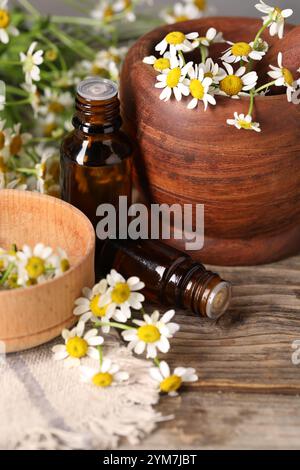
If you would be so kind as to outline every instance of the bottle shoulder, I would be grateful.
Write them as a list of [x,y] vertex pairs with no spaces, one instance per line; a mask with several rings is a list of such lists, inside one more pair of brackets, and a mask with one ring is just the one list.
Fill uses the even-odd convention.
[[87,166],[91,166],[114,165],[121,162],[126,159],[130,158],[133,154],[134,146],[132,142],[126,134],[121,129],[109,134],[88,135],[79,130],[75,129],[64,138],[61,145],[61,155],[62,159],[66,158],[80,165]]

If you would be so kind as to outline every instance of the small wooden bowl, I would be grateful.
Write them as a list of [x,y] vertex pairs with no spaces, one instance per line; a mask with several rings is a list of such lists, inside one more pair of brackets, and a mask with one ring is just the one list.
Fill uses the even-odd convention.
[[[162,204],[205,204],[205,242],[202,250],[190,252],[195,260],[210,264],[237,265],[250,265],[274,261],[300,251],[300,107],[287,102],[286,94],[274,96],[259,96],[255,102],[254,120],[261,123],[262,133],[239,131],[226,123],[226,119],[233,117],[234,112],[247,113],[250,99],[233,100],[223,97],[217,97],[217,106],[210,106],[205,113],[201,104],[193,111],[187,109],[187,99],[177,102],[173,99],[166,103],[159,100],[160,91],[154,87],[157,74],[152,67],[143,63],[143,58],[154,53],[155,46],[169,32],[175,29],[185,33],[197,31],[202,37],[210,26],[224,32],[224,37],[232,41],[251,41],[261,24],[260,20],[248,18],[219,18],[194,20],[161,27],[147,34],[134,44],[126,58],[121,77],[121,97],[124,128],[137,142],[135,165],[136,182],[151,203]],[[183,249],[185,244],[180,240],[164,241]],[[266,33],[269,43],[273,45],[275,40]],[[286,25],[287,33],[294,27]]]
[[74,300],[79,297],[84,286],[92,287],[94,280],[94,263],[95,235],[93,227],[85,215],[71,205],[52,197],[29,192],[13,190],[0,190],[0,246],[6,248],[15,243],[19,247],[25,244],[32,246],[40,242],[55,248],[60,247],[66,251],[70,260],[71,268],[63,275],[52,280],[36,286],[0,292],[0,340],[4,342],[6,347],[6,352],[12,352],[27,349],[44,343],[59,335],[62,329],[70,327],[77,321],[72,313],[74,306]]

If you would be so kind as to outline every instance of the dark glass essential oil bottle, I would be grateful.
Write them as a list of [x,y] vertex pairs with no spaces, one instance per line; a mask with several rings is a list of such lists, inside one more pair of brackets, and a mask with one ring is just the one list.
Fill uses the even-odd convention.
[[231,284],[223,279],[217,274],[207,270],[204,266],[196,262],[187,254],[164,244],[156,240],[107,240],[101,250],[101,267],[104,275],[113,267],[125,277],[138,276],[145,284],[144,292],[148,300],[158,302],[168,306],[190,310],[199,315],[215,320],[225,313],[229,306],[232,293]]
[[73,120],[74,129],[63,141],[61,147],[61,185],[62,199],[79,208],[91,221],[95,229],[97,224],[96,211],[98,206],[103,203],[109,203],[117,207],[119,200],[119,196],[127,196],[129,205],[131,201],[131,177],[133,146],[131,141],[121,130],[120,104],[118,97],[118,86],[110,80],[92,77],[83,81],[78,85],[75,106],[75,113]]

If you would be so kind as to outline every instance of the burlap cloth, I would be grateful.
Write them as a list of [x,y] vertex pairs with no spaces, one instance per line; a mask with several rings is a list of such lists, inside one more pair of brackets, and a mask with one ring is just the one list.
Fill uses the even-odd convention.
[[[55,362],[50,348],[61,340],[22,353],[10,354],[0,360],[0,449],[108,449],[115,448],[124,438],[127,444],[134,445],[147,434],[151,432],[162,418],[153,407],[158,401],[159,397],[155,384],[148,374],[149,362],[133,356],[125,347],[120,345],[117,337],[111,335],[104,348],[105,355],[118,362],[122,369],[130,373],[129,383],[102,389],[81,382],[79,368],[67,369],[61,361]],[[86,359],[84,365],[96,365],[92,360]]]

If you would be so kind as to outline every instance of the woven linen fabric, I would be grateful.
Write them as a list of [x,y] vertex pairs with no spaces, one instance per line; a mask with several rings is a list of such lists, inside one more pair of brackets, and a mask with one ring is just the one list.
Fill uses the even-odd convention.
[[[2,356],[0,363],[0,381],[1,385],[0,406],[0,449],[48,449],[52,450],[75,449],[114,449],[123,438],[130,445],[135,445],[156,427],[156,423],[164,419],[153,408],[160,398],[155,383],[149,376],[149,362],[134,356],[124,346],[120,346],[118,338],[110,335],[104,346],[104,354],[120,365],[120,369],[130,373],[129,381],[105,389],[81,382],[79,368],[67,369],[61,361],[54,361],[51,348],[57,341],[28,351]],[[96,360],[84,359],[82,365],[97,366]]]

